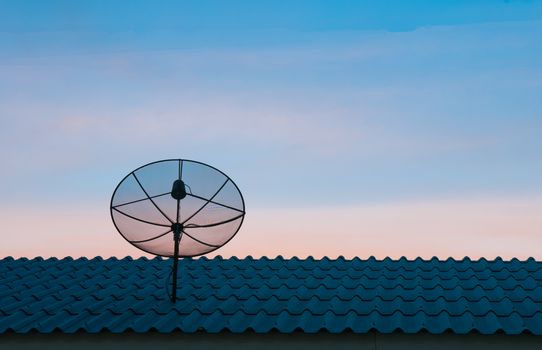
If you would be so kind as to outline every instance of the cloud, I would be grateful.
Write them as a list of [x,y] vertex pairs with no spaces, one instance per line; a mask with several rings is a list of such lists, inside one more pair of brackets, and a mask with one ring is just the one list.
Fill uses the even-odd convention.
[[[409,33],[365,32],[309,32],[286,44],[207,47],[162,51],[133,47],[121,52],[106,48],[84,51],[53,51],[38,57],[31,54],[0,58],[0,155],[3,167],[10,170],[2,174],[2,197],[11,200],[38,192],[47,200],[55,201],[59,192],[94,195],[95,189],[83,191],[102,180],[103,190],[128,168],[162,157],[188,157],[234,167],[262,203],[270,200],[261,192],[272,187],[279,198],[289,195],[299,202],[308,191],[324,183],[333,194],[343,192],[334,202],[362,193],[421,192],[422,197],[433,185],[443,191],[471,190],[476,184],[483,193],[485,184],[497,174],[503,179],[495,187],[515,190],[533,188],[539,171],[533,149],[538,148],[540,71],[534,62],[538,62],[540,22],[423,28]],[[484,183],[476,182],[475,176],[484,177]],[[37,185],[40,178],[47,186]]]

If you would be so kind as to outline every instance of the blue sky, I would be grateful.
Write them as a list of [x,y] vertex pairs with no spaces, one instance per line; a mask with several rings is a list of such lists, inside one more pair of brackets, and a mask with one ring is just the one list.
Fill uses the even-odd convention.
[[[117,182],[132,169],[156,159],[181,157],[200,160],[221,168],[235,180],[245,195],[249,216],[240,234],[224,250],[225,254],[282,255],[407,255],[542,256],[533,246],[540,243],[542,196],[542,1],[298,1],[290,2],[268,1],[132,1],[0,1],[0,155],[3,165],[0,177],[0,202],[6,227],[1,240],[10,241],[11,228],[30,234],[30,227],[19,228],[19,219],[28,216],[43,217],[43,238],[64,242],[59,249],[21,238],[0,249],[1,255],[24,255],[24,247],[33,246],[31,254],[121,254],[109,247],[121,247],[107,215],[109,197]],[[254,249],[260,239],[278,234],[288,243],[292,234],[298,237],[288,248]],[[441,246],[419,234],[444,242],[454,235],[466,235],[479,250],[465,249],[461,239],[453,247]],[[87,250],[74,243],[86,230],[72,227],[84,227],[103,243]],[[328,244],[321,228],[340,220],[350,223],[333,233],[341,243]],[[403,244],[408,240],[433,242],[419,251]],[[318,246],[307,247],[303,240],[312,234],[322,239]],[[442,226],[423,225],[432,209]],[[404,238],[392,247],[369,242],[394,240],[394,234]],[[385,216],[405,218],[389,228]],[[299,226],[298,217],[312,223]],[[68,215],[72,226],[62,226]],[[125,254],[138,254],[127,246]],[[278,219],[289,224],[273,226]]]

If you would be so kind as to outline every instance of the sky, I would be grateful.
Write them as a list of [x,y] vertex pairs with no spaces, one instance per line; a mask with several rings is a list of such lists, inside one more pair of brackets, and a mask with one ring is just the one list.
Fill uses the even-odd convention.
[[78,1],[0,1],[0,257],[149,256],[127,243],[116,231],[109,214],[110,197],[118,182],[132,170],[151,161],[170,158],[196,159],[220,168],[234,180],[244,195],[247,213],[244,223],[234,240],[208,256],[277,256],[431,258],[542,258],[542,1]]

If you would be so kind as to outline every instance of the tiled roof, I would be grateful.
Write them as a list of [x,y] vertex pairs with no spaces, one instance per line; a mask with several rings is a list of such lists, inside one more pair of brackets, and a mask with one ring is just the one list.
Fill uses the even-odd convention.
[[157,331],[210,332],[288,332],[301,331],[310,333],[322,331],[337,333],[348,331],[363,333],[373,330],[383,333],[399,331],[409,333],[425,331],[436,334],[448,331],[459,333],[479,332],[483,334],[503,333],[516,334],[524,332],[542,335],[542,263],[531,259],[526,261],[480,260],[409,260],[343,259],[331,260],[267,258],[249,259],[200,258],[181,260],[179,299],[175,305],[170,302],[166,293],[165,280],[170,271],[171,261],[162,259],[76,259],[0,259],[0,333],[12,331],[19,333],[34,331],[47,333],[57,330],[70,333],[82,330],[91,333],[106,331],[118,333],[130,330],[137,332]]

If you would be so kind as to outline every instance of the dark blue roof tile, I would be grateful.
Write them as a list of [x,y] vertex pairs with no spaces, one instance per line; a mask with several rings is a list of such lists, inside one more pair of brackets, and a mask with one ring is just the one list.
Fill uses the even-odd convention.
[[[492,301],[488,299],[490,301],[491,309],[496,315],[504,317],[504,316],[509,315],[515,310],[517,304],[512,302],[509,298],[504,298],[498,301]],[[529,316],[529,313],[525,314]]]
[[121,259],[20,259],[6,258],[0,261],[0,333],[11,331],[23,333],[35,330],[46,333],[57,330],[70,333],[82,330],[93,333],[102,331],[119,332],[130,330],[137,332],[205,331],[214,333],[228,330],[237,333],[249,330],[260,333],[275,330],[282,332],[302,331],[312,333],[324,330],[334,333],[349,331],[361,333],[373,330],[384,333],[399,331],[409,333],[424,331],[437,334],[447,331],[463,334],[471,331],[487,334],[498,332],[513,334],[524,332],[542,335],[542,263],[532,260],[520,261],[454,259],[440,260],[374,259],[305,259],[263,258],[227,259],[217,258],[186,259],[181,262],[177,304],[170,303],[165,286],[171,269],[169,259]]
[[525,324],[525,329],[531,333],[540,335],[541,333],[542,335],[542,312],[540,311],[536,311],[532,317],[523,317],[523,320]]
[[501,315],[508,315],[514,310],[523,317],[533,317],[538,312],[542,309],[542,303],[538,302],[538,303],[534,302],[531,298],[528,297],[521,301],[522,302],[517,302],[513,303],[509,302],[507,303],[510,307],[506,309],[506,311],[501,312]]
[[[500,329],[504,330],[508,334],[518,334],[522,333],[525,329],[525,324],[522,317],[516,312],[511,314],[504,317],[500,317],[498,318],[500,325]],[[487,318],[476,318],[476,322],[480,324],[484,323]],[[494,332],[486,331],[488,332],[482,332],[489,334]],[[491,311],[490,315],[494,315]]]
[[508,289],[504,288],[504,292],[506,296],[507,297],[514,302],[520,302],[529,296],[536,297],[536,295],[531,293],[531,291],[527,291],[520,286],[518,286],[512,289]]
[[147,332],[153,328],[155,320],[158,318],[158,314],[153,310],[150,310],[145,313],[133,313],[136,315],[130,325],[131,329],[138,333],[143,333]]
[[486,296],[490,301],[499,301],[507,297],[507,293],[505,292],[503,288],[498,285],[494,288],[485,290]]

